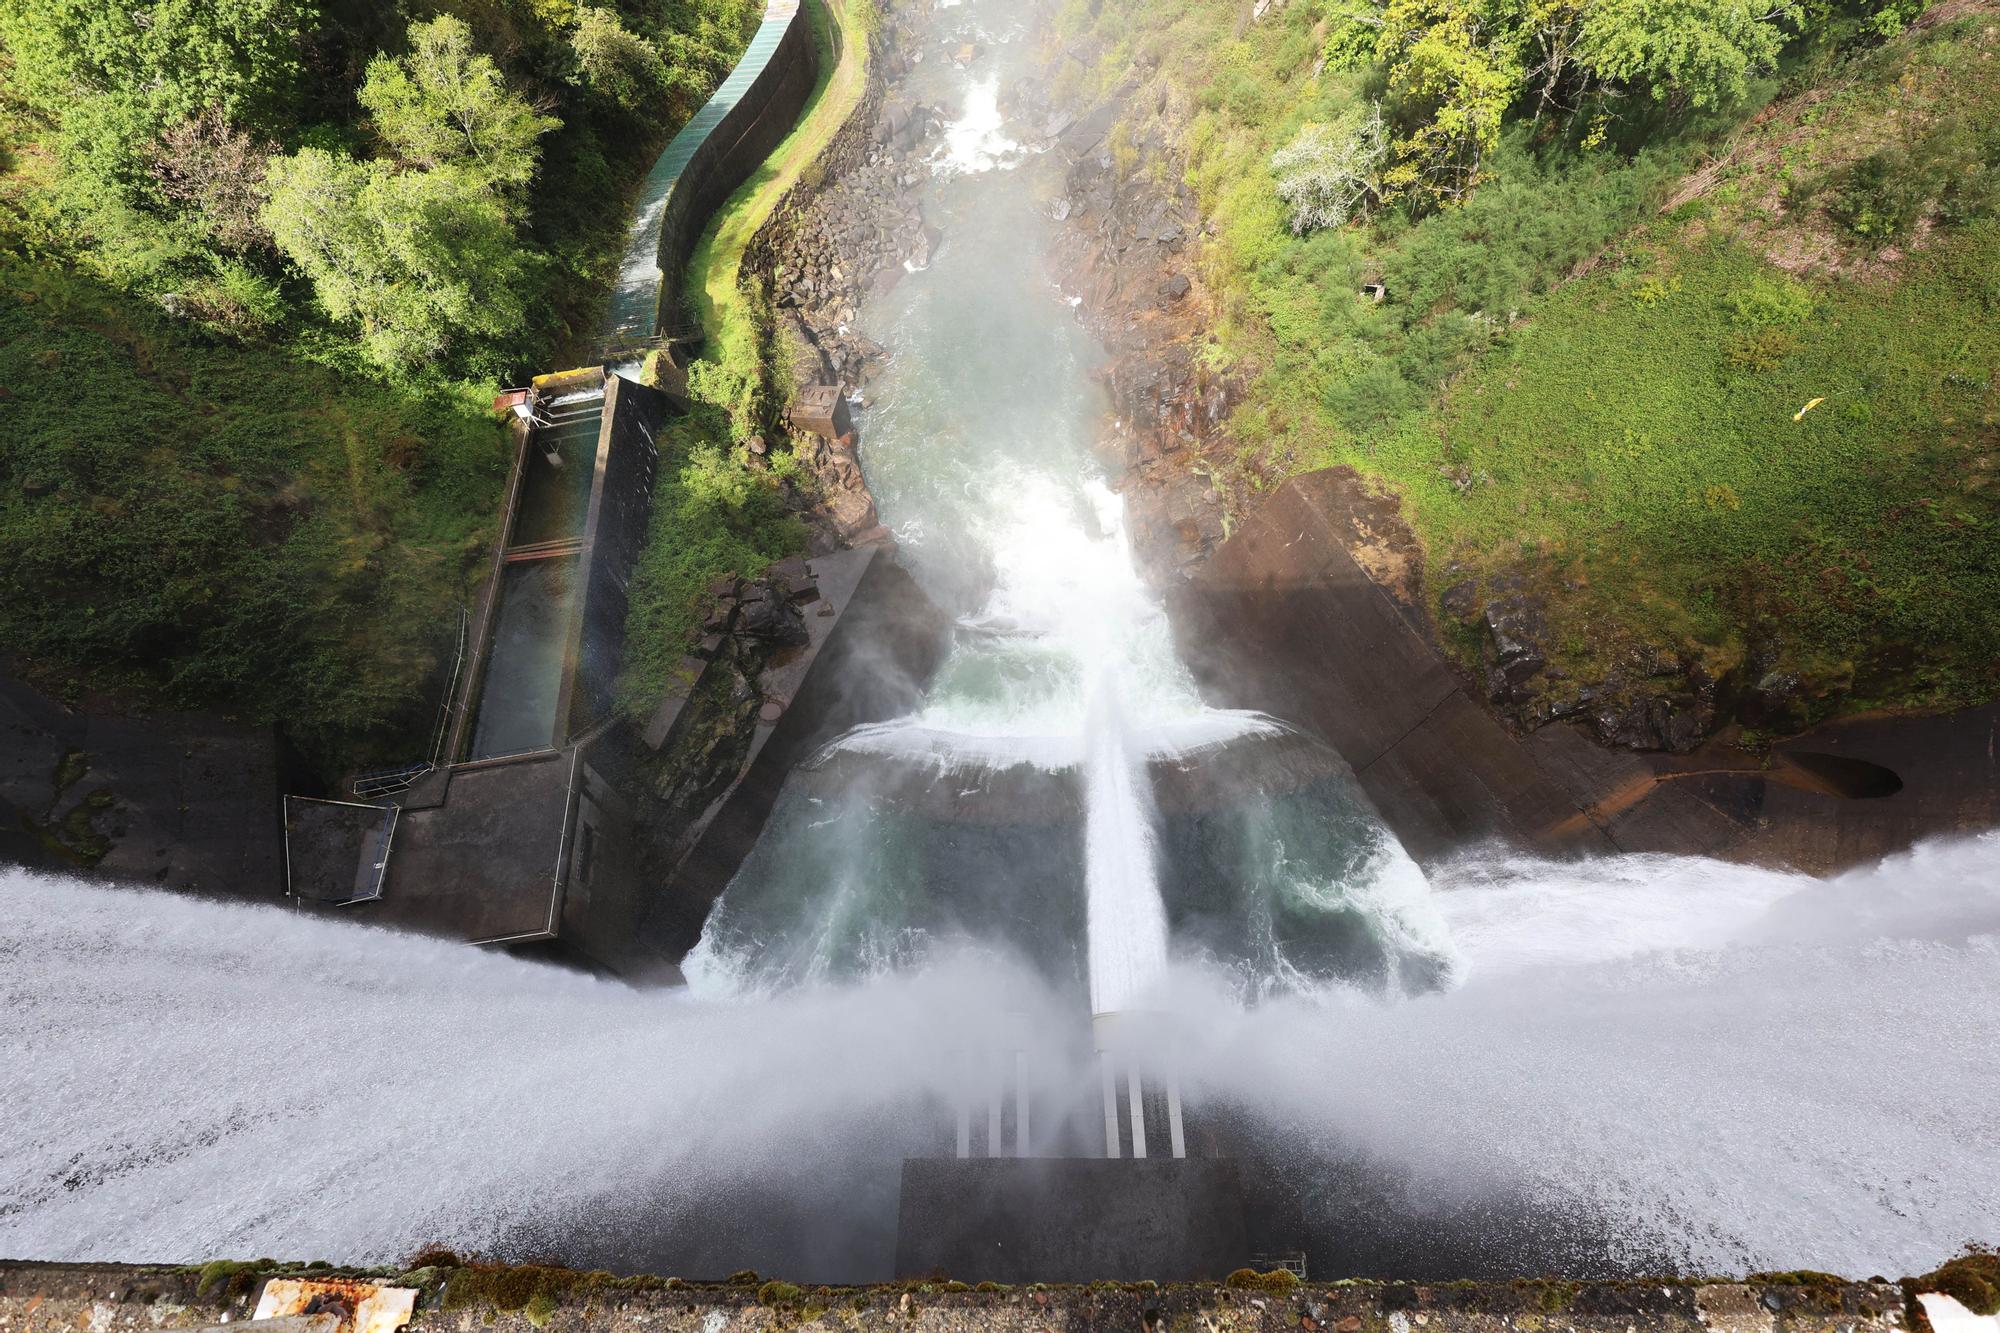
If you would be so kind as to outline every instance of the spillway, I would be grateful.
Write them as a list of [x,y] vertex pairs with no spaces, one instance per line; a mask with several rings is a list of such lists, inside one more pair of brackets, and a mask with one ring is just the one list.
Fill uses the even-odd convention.
[[952,111],[924,202],[946,238],[931,266],[873,300],[863,319],[893,357],[860,415],[869,481],[915,575],[958,622],[951,653],[919,711],[845,736],[799,770],[687,962],[687,991],[645,991],[444,943],[284,912],[0,871],[0,1253],[35,1258],[396,1260],[425,1244],[697,1276],[751,1267],[802,1282],[886,1278],[894,1264],[898,1165],[1024,1118],[997,1099],[968,1104],[968,1069],[982,1051],[1007,1050],[1038,1151],[1071,1151],[1062,1126],[1095,1113],[1091,1015],[1147,1010],[1172,1025],[1180,1094],[1207,1113],[1208,1148],[1246,1163],[1254,1245],[1310,1253],[1316,1276],[1919,1270],[1971,1239],[2000,1237],[2000,836],[1939,843],[1830,881],[1678,856],[1549,863],[1487,849],[1421,870],[1385,830],[1338,757],[1275,718],[1206,708],[1174,651],[1164,609],[1133,568],[1119,500],[1089,449],[1106,407],[1090,373],[1102,357],[1045,275],[1035,156],[1009,128],[1006,87],[1031,35],[1015,6],[969,0],[938,9],[939,37],[997,53],[973,71],[927,61],[911,92]]

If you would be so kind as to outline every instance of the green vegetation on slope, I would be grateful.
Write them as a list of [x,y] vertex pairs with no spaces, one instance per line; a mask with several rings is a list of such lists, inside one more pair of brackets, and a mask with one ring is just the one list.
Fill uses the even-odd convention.
[[262,719],[282,719],[316,758],[348,753],[364,735],[397,721],[421,738],[430,722],[422,690],[432,667],[451,646],[447,611],[465,592],[496,513],[507,460],[500,428],[472,390],[421,397],[351,379],[280,349],[221,344],[88,278],[14,259],[0,259],[0,530],[0,643],[46,670],[76,680]]
[[[1071,92],[1123,90],[1140,110],[1113,138],[1129,171],[1141,145],[1171,142],[1213,231],[1197,260],[1218,309],[1206,354],[1252,381],[1229,426],[1249,488],[1306,468],[1348,463],[1398,495],[1426,553],[1431,593],[1476,608],[1489,592],[1524,585],[1548,604],[1552,660],[1578,687],[1602,678],[1619,655],[1694,660],[1713,677],[1735,668],[1802,675],[1813,712],[1875,703],[1938,707],[1991,696],[2000,680],[1995,369],[2000,363],[2000,259],[1991,218],[2000,178],[2000,16],[1963,4],[1897,37],[1910,6],[1790,12],[1776,69],[1748,59],[1707,96],[1656,78],[1618,89],[1599,72],[1545,105],[1535,69],[1506,68],[1502,84],[1434,78],[1420,97],[1397,83],[1409,47],[1341,52],[1353,20],[1420,10],[1437,41],[1466,37],[1450,20],[1505,6],[1297,0],[1255,24],[1219,0],[1166,9],[1111,0],[1066,11],[1068,40],[1095,43],[1096,60],[1061,70]],[[1457,94],[1480,90],[1503,114],[1481,123],[1478,162],[1450,204],[1387,179]],[[1348,224],[1295,227],[1300,200]],[[1445,641],[1478,653],[1447,612]],[[1453,48],[1466,60],[1494,48],[1485,38]],[[1379,305],[1358,291],[1364,281],[1387,287]]]
[[1946,707],[1990,694],[2000,631],[2000,478],[1995,475],[1993,368],[2000,358],[2000,225],[1989,218],[1908,258],[1894,284],[1812,284],[1787,278],[1729,240],[1693,241],[1670,223],[1628,243],[1618,267],[1566,287],[1473,374],[1452,387],[1436,414],[1344,459],[1361,460],[1398,484],[1419,527],[1463,566],[1448,578],[1532,568],[1544,581],[1579,585],[1550,604],[1559,666],[1586,680],[1631,639],[1620,622],[1635,618],[1671,643],[1694,646],[1718,679],[1766,636],[1786,668],[1826,689],[1892,690],[1900,702]]
[[426,688],[496,517],[507,445],[488,407],[495,382],[546,368],[594,333],[621,245],[628,199],[659,147],[725,74],[755,23],[756,0],[632,0],[581,9],[567,0],[318,6],[298,0],[108,10],[84,0],[0,0],[0,636],[11,662],[64,689],[116,688],[132,698],[283,722],[328,773],[376,758],[405,758],[427,738],[435,699]]
[[768,296],[760,279],[742,272],[747,249],[785,195],[815,170],[821,154],[851,115],[866,90],[870,40],[880,20],[875,0],[807,0],[807,13],[820,54],[820,74],[796,125],[773,153],[717,211],[689,261],[689,291],[705,337],[700,358],[689,367],[688,380],[696,410],[661,433],[663,467],[655,491],[651,539],[632,580],[620,701],[633,714],[648,711],[671,685],[709,598],[708,585],[724,576],[755,577],[774,561],[803,550],[806,532],[786,503],[813,484],[794,454],[774,446],[765,465],[752,469],[738,442],[756,432],[778,441],[777,417],[790,386],[781,382],[782,358],[774,354]]

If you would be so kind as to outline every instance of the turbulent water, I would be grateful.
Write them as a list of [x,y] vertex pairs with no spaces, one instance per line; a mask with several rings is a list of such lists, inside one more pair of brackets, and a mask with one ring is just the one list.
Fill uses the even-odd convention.
[[[455,946],[259,907],[221,905],[7,873],[0,880],[0,1254],[128,1259],[261,1254],[355,1260],[394,1258],[432,1240],[482,1248],[534,1234],[537,1251],[712,1274],[748,1264],[809,1278],[883,1275],[893,1254],[895,1164],[906,1154],[938,1151],[964,1076],[961,1052],[1064,1030],[1076,997],[1008,959],[946,955],[917,971],[730,1002],[638,991]],[[1248,1006],[1221,972],[1185,966],[1153,998],[1176,1015],[1190,1105],[1227,1108],[1297,1197],[1271,1241],[1312,1245],[1354,1205],[1326,1176],[1357,1160],[1408,1218],[1491,1218],[1488,1245],[1561,1267],[1578,1242],[1505,1232],[1500,1223],[1554,1215],[1581,1231],[1590,1254],[1718,1271],[1807,1266],[1854,1273],[1914,1271],[1970,1238],[2000,1238],[2000,888],[2000,838],[1929,847],[1830,883],[1684,858],[1634,858],[1570,865],[1486,858],[1443,871],[1436,899],[1461,970],[1451,990],[1388,1000],[1338,988]],[[1043,1087],[1062,1085],[1066,1050],[1036,1048]],[[633,1215],[662,1238],[643,1252],[619,1246]]]
[[[1133,565],[1121,505],[1092,452],[1109,404],[1089,373],[1103,358],[1043,269],[1054,162],[1022,145],[1033,133],[1010,124],[1001,92],[1023,59],[1024,28],[1006,5],[967,3],[940,17],[942,49],[971,44],[984,52],[969,70],[936,60],[911,76],[911,95],[955,113],[935,146],[924,209],[945,238],[926,271],[911,274],[862,316],[894,357],[861,413],[864,466],[905,558],[935,600],[959,618],[954,645],[920,712],[846,737],[821,764],[839,780],[794,782],[759,848],[731,886],[685,970],[700,994],[721,995],[913,965],[943,947],[1003,944],[1086,993],[1078,1009],[1099,1014],[1131,1008],[1179,952],[1232,966],[1243,989],[1263,991],[1368,971],[1384,982],[1435,977],[1446,964],[1410,912],[1365,910],[1421,885],[1421,874],[1372,816],[1337,759],[1276,789],[1240,783],[1217,788],[1188,809],[1159,810],[1153,772],[1279,741],[1285,728],[1269,717],[1206,708],[1176,651],[1164,611]],[[1317,810],[1288,842],[1272,831],[1302,799]]]
[[927,60],[914,92],[955,111],[925,204],[947,237],[930,271],[911,274],[864,315],[895,360],[862,415],[868,476],[918,578],[959,621],[951,653],[918,713],[847,736],[798,774],[688,963],[689,992],[645,992],[456,946],[286,912],[0,872],[0,1255],[174,1260],[229,1254],[376,1261],[431,1243],[701,1275],[751,1266],[807,1281],[885,1277],[892,1264],[898,1163],[949,1148],[953,1105],[984,1094],[995,1053],[1021,1054],[1045,1152],[1091,1088],[1088,1015],[1134,1008],[1167,1014],[1194,1138],[1253,1163],[1252,1239],[1261,1250],[1306,1249],[1316,1275],[1817,1267],[1859,1274],[1925,1268],[1967,1239],[2000,1240],[2000,834],[1933,846],[1828,882],[1690,858],[1632,857],[1559,864],[1478,852],[1424,874],[1386,833],[1338,759],[1269,718],[1204,708],[1129,557],[1119,503],[1090,456],[1106,405],[1089,378],[1099,354],[1041,271],[1040,159],[1007,116],[1006,72],[1024,35],[998,0],[939,7],[942,47],[976,40],[989,52],[967,72]]

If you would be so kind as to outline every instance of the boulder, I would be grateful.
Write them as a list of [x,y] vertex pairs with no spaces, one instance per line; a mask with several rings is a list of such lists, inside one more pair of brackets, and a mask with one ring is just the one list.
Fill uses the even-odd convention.
[[742,634],[766,643],[779,646],[803,646],[811,641],[802,614],[789,600],[766,596],[745,603],[738,627]]

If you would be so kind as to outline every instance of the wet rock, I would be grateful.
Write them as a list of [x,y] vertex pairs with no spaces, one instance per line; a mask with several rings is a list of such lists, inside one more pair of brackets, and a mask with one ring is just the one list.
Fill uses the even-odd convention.
[[1484,679],[1490,701],[1496,704],[1519,704],[1531,701],[1536,692],[1529,683],[1548,665],[1541,643],[1546,632],[1539,604],[1525,594],[1517,593],[1487,603],[1482,618],[1488,636],[1482,652]]
[[1191,289],[1191,280],[1184,274],[1176,273],[1160,286],[1161,295],[1169,302],[1178,301],[1186,297]]
[[1772,670],[1761,676],[1738,707],[1738,715],[1746,725],[1764,730],[1777,731],[1797,730],[1808,722],[1808,710],[1803,681],[1796,673]]
[[1467,578],[1459,581],[1447,587],[1440,596],[1440,605],[1446,614],[1460,621],[1471,621],[1478,610],[1478,584],[1476,579]]
[[811,640],[801,613],[788,599],[769,596],[767,588],[765,596],[744,603],[738,627],[740,633],[768,644],[780,646],[803,646]]

